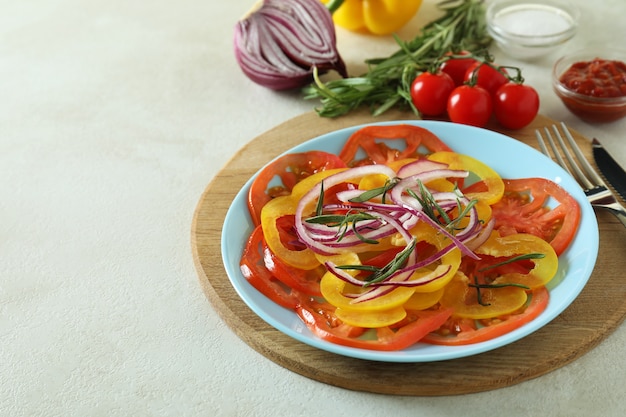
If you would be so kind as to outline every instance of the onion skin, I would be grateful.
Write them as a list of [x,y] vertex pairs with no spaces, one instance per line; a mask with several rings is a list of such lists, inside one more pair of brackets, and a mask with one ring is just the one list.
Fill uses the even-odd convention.
[[317,0],[260,0],[250,12],[235,25],[234,44],[235,57],[244,74],[255,83],[276,90],[283,90],[299,88],[311,83],[313,79],[313,69],[317,67],[318,75],[335,69],[342,77],[347,77],[346,67],[337,50],[335,29],[331,15],[327,8]]

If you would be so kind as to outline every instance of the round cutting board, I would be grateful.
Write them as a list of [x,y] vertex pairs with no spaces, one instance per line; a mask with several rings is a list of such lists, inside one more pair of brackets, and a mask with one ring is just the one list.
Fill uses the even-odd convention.
[[[350,358],[319,350],[290,338],[264,322],[241,300],[230,283],[222,263],[220,243],[222,225],[231,202],[238,191],[255,172],[274,157],[300,143],[325,133],[346,127],[378,121],[416,118],[410,114],[392,111],[375,118],[364,111],[356,114],[335,119],[325,119],[312,112],[294,118],[253,139],[230,160],[207,187],[196,208],[191,233],[193,257],[206,296],[226,323],[240,338],[265,357],[294,372],[318,381],[347,389],[385,394],[424,396],[438,396],[486,391],[512,385],[544,374],[567,364],[592,349],[617,327],[626,315],[626,286],[621,271],[626,270],[626,229],[608,213],[597,212],[600,231],[600,250],[596,266],[588,283],[578,298],[558,317],[540,330],[517,342],[483,354],[454,360],[426,363],[383,363]],[[494,126],[490,127],[537,148],[534,129],[555,123],[541,115],[529,126],[519,131],[504,131]],[[575,137],[590,159],[590,142],[574,131]]]

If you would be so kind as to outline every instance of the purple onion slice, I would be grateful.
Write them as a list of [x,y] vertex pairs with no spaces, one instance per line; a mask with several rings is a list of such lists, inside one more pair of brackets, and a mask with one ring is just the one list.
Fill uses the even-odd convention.
[[342,76],[347,77],[346,67],[337,50],[335,29],[330,12],[319,0],[259,0],[247,15],[236,24],[234,38],[235,57],[244,74],[254,82],[269,88],[277,90],[300,88],[313,81],[313,68],[316,67],[319,74],[334,70]]

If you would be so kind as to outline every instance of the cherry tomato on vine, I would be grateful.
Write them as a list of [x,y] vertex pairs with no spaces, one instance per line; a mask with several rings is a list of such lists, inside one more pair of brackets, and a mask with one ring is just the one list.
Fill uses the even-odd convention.
[[509,81],[506,70],[502,68],[498,70],[497,68],[487,63],[476,62],[468,68],[465,74],[464,82],[471,82],[474,76],[474,72],[476,71],[475,78],[475,84],[487,90],[489,94],[494,95],[498,89]]
[[530,86],[513,82],[509,82],[501,86],[497,91],[493,99],[495,117],[502,126],[509,129],[520,129],[530,124],[538,113],[540,101],[538,94],[534,88]]
[[453,122],[480,127],[485,126],[491,117],[493,107],[492,98],[487,90],[479,86],[462,85],[454,89],[448,100],[447,109],[449,118]]
[[[462,85],[465,81],[465,75],[469,67],[473,65],[479,61],[473,58],[452,58],[443,62],[440,67],[440,71],[448,74],[453,80],[455,85],[458,86]],[[470,53],[466,51],[462,51],[457,55],[467,55]]]
[[445,113],[449,95],[455,87],[454,81],[449,75],[444,72],[433,73],[427,72],[423,72],[415,78],[411,86],[411,96],[413,104],[422,115],[429,116],[439,116]]

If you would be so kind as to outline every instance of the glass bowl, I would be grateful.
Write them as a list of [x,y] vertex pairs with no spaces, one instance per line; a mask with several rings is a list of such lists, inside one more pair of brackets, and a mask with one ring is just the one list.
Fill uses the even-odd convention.
[[489,5],[486,12],[487,26],[488,32],[502,51],[506,54],[517,59],[528,60],[537,59],[551,53],[573,37],[576,33],[580,14],[576,6],[562,0],[496,0]]
[[[555,62],[552,72],[552,83],[554,91],[568,109],[582,120],[592,123],[598,123],[611,122],[623,118],[626,114],[626,51],[618,49],[600,48],[590,48],[565,55]],[[608,96],[607,87],[599,87],[598,84],[603,80],[611,79],[615,89],[613,92],[614,96]],[[566,72],[571,73],[576,70],[576,76],[567,76]],[[570,78],[565,80],[564,76]],[[606,66],[610,66],[610,71]]]

